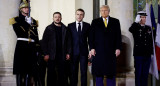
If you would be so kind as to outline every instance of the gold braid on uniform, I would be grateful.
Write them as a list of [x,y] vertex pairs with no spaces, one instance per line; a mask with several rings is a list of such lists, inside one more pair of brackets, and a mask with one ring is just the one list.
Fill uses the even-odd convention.
[[21,26],[20,27],[25,33],[25,29]]
[[9,24],[11,25],[16,23],[15,18],[16,17],[9,19]]
[[30,31],[33,35],[37,36],[39,35],[36,35],[33,31],[32,29],[31,31],[31,27],[28,32],[28,33],[30,37]]
[[[31,25],[37,27],[38,27],[39,23],[38,25],[38,20],[34,20],[36,21],[36,24],[35,25]],[[31,16],[32,20],[32,24],[34,19],[32,17]],[[33,29],[34,29],[34,28],[33,27]]]

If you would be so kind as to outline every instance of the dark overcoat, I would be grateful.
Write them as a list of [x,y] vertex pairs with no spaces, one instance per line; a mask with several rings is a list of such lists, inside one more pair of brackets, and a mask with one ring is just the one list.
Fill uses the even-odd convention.
[[90,38],[89,42],[90,46],[90,49],[94,49],[96,50],[96,54],[94,58],[93,56],[92,67],[92,71],[93,75],[100,76],[104,75],[109,76],[115,76],[116,70],[116,55],[115,53],[116,49],[121,49],[121,33],[119,20],[111,17],[109,17],[107,29],[105,26],[103,20],[103,18],[98,18],[93,20],[91,25]]
[[[42,47],[44,54],[45,55],[49,55],[49,60],[54,60],[56,55],[56,48],[57,50],[56,45],[57,41],[56,37],[57,39],[56,34],[56,27],[53,22],[52,24],[48,25],[45,30],[43,35],[42,42]],[[68,34],[68,32],[67,28],[63,23],[62,26],[62,53],[63,61],[67,60],[66,59],[65,56],[66,54],[70,54],[71,52],[71,43],[70,34]]]
[[16,34],[17,38],[17,39],[20,38],[31,39],[35,41],[33,42],[31,42],[22,40],[17,40],[16,46],[15,49],[14,57],[13,70],[13,74],[28,74],[33,73],[38,58],[36,54],[37,54],[39,45],[39,42],[37,29],[38,25],[36,21],[32,17],[32,21],[31,25],[26,22],[25,20],[25,16],[24,16],[20,14],[19,16],[14,18],[10,19],[10,22],[13,26],[13,28]]

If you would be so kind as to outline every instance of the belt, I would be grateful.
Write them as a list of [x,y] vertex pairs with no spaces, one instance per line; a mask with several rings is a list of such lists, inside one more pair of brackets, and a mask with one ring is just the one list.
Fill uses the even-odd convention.
[[29,38],[17,38],[17,40],[19,40],[31,42],[35,42],[33,39]]

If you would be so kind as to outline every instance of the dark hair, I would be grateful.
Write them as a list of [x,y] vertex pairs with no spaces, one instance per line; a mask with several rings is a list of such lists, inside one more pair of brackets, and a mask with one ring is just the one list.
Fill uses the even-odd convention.
[[53,14],[53,18],[55,14],[59,14],[61,17],[61,13],[59,12],[54,12]]
[[85,14],[84,10],[80,8],[76,10],[76,12],[79,11],[83,12]]

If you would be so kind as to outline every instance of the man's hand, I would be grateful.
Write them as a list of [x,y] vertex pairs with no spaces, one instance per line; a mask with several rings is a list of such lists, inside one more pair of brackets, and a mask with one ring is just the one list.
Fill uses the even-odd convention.
[[92,55],[95,56],[96,52],[95,49],[91,49],[90,53],[89,51],[89,57],[88,55],[89,58],[87,59],[91,59]]
[[68,53],[66,56],[66,60],[70,60],[70,55]]
[[49,59],[49,55],[45,55],[44,58],[44,59],[47,63]]
[[115,52],[116,56],[117,58],[120,54],[120,50],[118,49],[117,48]]

